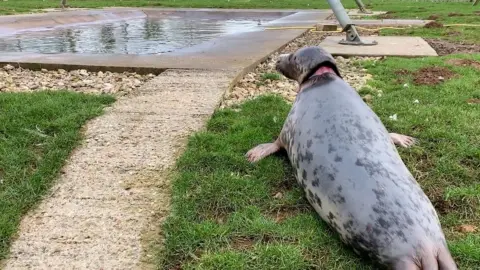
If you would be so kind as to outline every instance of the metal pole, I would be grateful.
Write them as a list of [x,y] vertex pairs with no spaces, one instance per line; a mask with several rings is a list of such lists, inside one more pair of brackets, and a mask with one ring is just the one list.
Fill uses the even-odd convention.
[[67,7],[68,7],[67,2],[67,0],[61,0],[61,4],[60,2],[61,6],[61,8],[64,9]]
[[337,19],[342,27],[342,31],[346,33],[346,40],[342,40],[338,43],[345,45],[359,45],[364,46],[375,45],[379,44],[375,41],[369,42],[362,41],[354,25],[350,19],[342,4],[339,0],[327,0]]
[[368,14],[372,14],[374,12],[369,11],[368,12],[365,6],[361,0],[355,0],[356,3],[359,9],[360,13]]

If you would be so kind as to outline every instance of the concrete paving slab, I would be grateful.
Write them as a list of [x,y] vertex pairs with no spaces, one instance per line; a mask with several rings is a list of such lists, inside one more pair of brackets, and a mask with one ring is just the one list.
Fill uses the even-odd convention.
[[369,46],[350,46],[339,44],[339,41],[345,37],[341,36],[329,36],[320,43],[321,46],[333,55],[348,56],[390,56],[411,57],[434,56],[439,56],[436,52],[426,41],[419,37],[382,36],[368,37],[361,37],[366,41],[376,40],[379,45]]

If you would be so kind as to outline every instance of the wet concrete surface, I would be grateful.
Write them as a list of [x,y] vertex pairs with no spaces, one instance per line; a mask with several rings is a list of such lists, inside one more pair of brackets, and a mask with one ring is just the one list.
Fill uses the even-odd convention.
[[[85,54],[65,53],[53,54],[42,54],[30,52],[6,52],[0,53],[0,64],[11,64],[33,69],[55,69],[59,68],[70,69],[84,68],[91,70],[129,71],[148,72],[154,70],[161,71],[168,68],[189,69],[241,69],[256,64],[271,53],[279,49],[290,41],[303,34],[308,29],[294,29],[277,32],[273,31],[266,31],[262,28],[272,25],[307,26],[313,26],[317,20],[322,20],[331,15],[331,11],[326,10],[310,11],[278,10],[226,10],[204,9],[138,9],[116,8],[107,10],[112,14],[121,14],[125,17],[133,15],[138,16],[138,12],[151,16],[179,16],[215,18],[232,18],[246,16],[253,18],[280,18],[258,26],[255,30],[221,36],[196,45],[160,55],[93,54],[89,53]],[[16,18],[8,16],[10,21],[15,21],[19,24],[27,25],[32,17],[23,15]],[[84,11],[70,11],[71,18],[85,16],[90,12],[97,15],[102,10]],[[50,13],[52,20],[67,16],[61,12]],[[43,18],[49,18],[44,14],[39,14]],[[0,18],[1,23],[6,18]]]
[[55,27],[67,27],[79,25],[104,23],[110,21],[123,20],[148,17],[153,18],[181,17],[193,19],[200,19],[223,20],[242,17],[255,17],[255,19],[265,19],[269,20],[276,19],[298,12],[294,10],[252,10],[190,9],[152,8],[104,8],[102,9],[74,10],[68,10],[60,12],[50,12],[34,14],[27,14],[0,16],[0,35],[10,35],[20,31],[45,30]]
[[43,15],[35,17],[27,16],[0,18],[0,37],[0,51],[7,52],[50,53],[81,53],[104,54],[161,54],[196,45],[211,39],[226,35],[252,31],[263,31],[262,24],[292,14],[284,11],[260,12],[245,11],[241,12],[224,12],[204,10],[157,10],[113,9],[111,10],[97,10],[54,13],[49,16]]
[[[0,38],[0,51],[9,52],[53,53],[80,53],[103,54],[162,54],[193,46],[224,35],[261,30],[259,23],[255,18],[246,16],[225,18],[198,18],[186,16],[170,16],[166,17],[147,17],[96,24],[81,25],[65,28],[57,28],[50,30],[42,31],[24,32],[20,34]],[[269,16],[261,20],[270,20],[276,17]]]

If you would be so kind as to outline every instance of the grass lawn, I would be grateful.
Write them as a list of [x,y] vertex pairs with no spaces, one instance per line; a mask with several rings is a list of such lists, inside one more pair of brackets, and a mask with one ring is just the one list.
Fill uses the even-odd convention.
[[[108,0],[104,1],[90,0],[66,0],[71,7],[82,8],[95,8],[119,6],[120,7],[173,7],[196,8],[299,8],[308,9],[319,8],[324,9],[329,7],[327,1],[293,0],[229,0]],[[0,14],[11,14],[23,12],[28,12],[35,9],[52,8],[56,8],[60,7],[60,0],[10,0],[7,2],[0,2]],[[356,6],[354,0],[348,0],[342,3],[348,8]]]
[[[278,97],[266,96],[245,103],[238,108],[218,110],[208,123],[206,131],[198,133],[191,137],[186,151],[179,160],[173,187],[173,210],[164,227],[166,238],[165,248],[160,264],[170,269],[181,266],[186,269],[373,269],[372,263],[359,258],[341,243],[338,237],[314,213],[294,180],[291,168],[285,155],[270,156],[255,165],[249,164],[243,156],[252,146],[275,139],[291,106]],[[471,105],[466,102],[471,99],[480,98],[478,70],[447,64],[449,57],[419,59],[389,58],[380,64],[364,64],[375,77],[370,86],[383,91],[383,96],[374,98],[371,105],[391,131],[408,134],[420,139],[420,144],[410,149],[399,149],[403,159],[431,199],[439,212],[453,254],[462,269],[477,269],[480,262],[480,233],[461,233],[456,230],[461,225],[471,225],[480,227],[480,143],[478,118],[480,114],[480,104]],[[398,71],[403,74],[434,66],[443,66],[455,73],[455,77],[435,86],[414,85],[412,75],[406,75],[399,81]],[[389,121],[389,116],[397,113],[398,121]],[[480,56],[464,56],[460,57],[480,60]],[[362,89],[362,94],[370,93]]]
[[[421,2],[405,1],[380,1],[376,0],[371,2],[374,10],[390,11],[385,17],[394,19],[397,18],[422,19],[433,19],[445,25],[456,24],[469,24],[480,25],[480,10],[478,6],[473,7],[471,2],[462,2],[458,3],[452,2],[429,2],[425,1]],[[416,27],[408,28],[404,30],[386,29],[379,31],[383,35],[400,35],[419,36],[427,38],[440,38],[455,41],[460,41],[470,43],[480,43],[480,27],[468,26],[450,26],[452,27],[432,28]]]
[[56,178],[65,160],[79,141],[81,137],[80,129],[86,121],[101,114],[104,107],[112,103],[115,99],[110,96],[97,96],[67,92],[45,92],[32,93],[0,93],[0,259],[5,258],[13,235],[16,231],[22,216],[41,199]]

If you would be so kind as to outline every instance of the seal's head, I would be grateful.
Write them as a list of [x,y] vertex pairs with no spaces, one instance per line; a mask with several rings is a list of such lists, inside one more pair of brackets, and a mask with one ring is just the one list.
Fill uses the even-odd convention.
[[302,84],[315,74],[328,72],[328,70],[332,70],[337,76],[341,77],[336,65],[336,63],[332,55],[322,48],[317,46],[311,46],[302,48],[291,54],[281,55],[276,64],[276,70],[288,78],[295,80],[300,84]]

